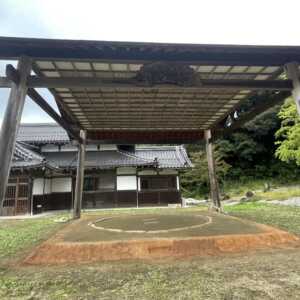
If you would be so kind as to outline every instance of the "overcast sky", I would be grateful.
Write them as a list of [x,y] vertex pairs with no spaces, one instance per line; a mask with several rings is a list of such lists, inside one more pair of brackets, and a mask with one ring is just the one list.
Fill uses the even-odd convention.
[[[194,43],[243,44],[274,45],[300,45],[299,13],[300,1],[294,0],[253,0],[249,1],[235,0],[194,0],[186,0],[182,1],[172,0],[83,0],[0,0],[0,36],[30,37],[76,39],[161,42]],[[52,120],[45,114],[30,100],[26,98],[26,103],[21,122],[47,122]],[[1,89],[0,94],[0,123],[3,116],[9,91]],[[0,62],[0,76],[3,76],[5,62]],[[53,99],[47,93],[42,91],[44,95],[53,106]]]

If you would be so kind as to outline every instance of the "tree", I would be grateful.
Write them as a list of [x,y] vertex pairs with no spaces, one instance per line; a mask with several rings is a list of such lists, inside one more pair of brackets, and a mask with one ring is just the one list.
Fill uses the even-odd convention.
[[[189,194],[192,196],[208,194],[209,190],[209,186],[208,169],[207,163],[206,154],[203,147],[196,146],[188,148],[190,158],[194,165],[194,168],[188,169],[182,174],[181,181],[181,185],[184,192]],[[214,153],[217,175],[220,182],[222,181],[230,168],[230,165],[225,162],[222,157],[219,151],[215,146]]]
[[275,106],[245,124],[245,125],[229,135],[222,138],[217,141],[218,148],[224,160],[232,166],[227,176],[228,179],[247,181],[251,178],[259,178],[274,177],[278,172],[278,162],[280,163],[274,156],[276,148],[274,135],[280,126],[280,122],[277,115],[280,108],[279,106]]
[[[215,144],[215,156],[217,163],[217,168],[218,178],[221,184],[225,179],[226,174],[226,181],[232,181],[247,182],[255,179],[272,180],[274,179],[285,182],[299,178],[300,170],[296,164],[300,165],[300,121],[293,100],[289,99],[282,107],[278,105],[269,109],[230,134],[219,139]],[[206,157],[204,149],[196,145],[191,145],[187,147],[190,157],[195,166],[195,169],[187,170],[182,178],[182,183],[183,191],[187,190],[191,195],[202,195],[207,194],[209,190],[208,175]],[[250,110],[257,103],[263,101],[268,101],[269,94],[264,94],[258,97],[254,97],[246,101],[239,111],[240,115]]]
[[275,154],[281,161],[288,162],[295,162],[299,167],[300,163],[300,118],[297,111],[296,106],[292,98],[288,98],[285,102],[278,114],[278,116],[281,121],[281,126],[275,135],[277,139],[276,145],[277,143],[278,147],[276,150]]

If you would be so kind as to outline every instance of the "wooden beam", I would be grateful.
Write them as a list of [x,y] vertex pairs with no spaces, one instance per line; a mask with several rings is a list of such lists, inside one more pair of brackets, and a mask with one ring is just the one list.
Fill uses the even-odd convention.
[[216,172],[215,162],[214,160],[213,147],[211,139],[211,131],[209,130],[205,130],[204,133],[206,144],[206,151],[208,167],[209,180],[210,184],[210,193],[214,208],[219,211],[221,210],[221,204],[219,190],[218,182]]
[[5,198],[6,188],[9,176],[11,163],[13,156],[16,139],[20,124],[23,109],[27,91],[26,80],[31,71],[32,62],[31,58],[25,57],[21,57],[18,63],[19,81],[18,83],[12,83],[9,97],[1,128],[0,137],[0,206],[0,215],[2,209],[4,198]]
[[203,139],[203,130],[88,130],[87,135],[87,139],[93,141],[100,141],[104,143],[108,141],[112,143],[125,144],[131,143],[132,144],[140,143],[147,144],[181,143],[195,143],[202,139]]
[[[67,106],[62,100],[62,99],[57,92],[53,89],[49,88],[50,93],[53,95],[55,101],[61,115],[63,119],[67,122],[71,124],[73,124],[79,128],[80,127],[78,122],[70,111]],[[37,76],[44,77],[45,77],[38,67],[36,63],[37,62],[33,62],[33,67],[32,65],[33,70]]]
[[76,177],[75,194],[74,205],[73,214],[73,218],[76,219],[80,218],[81,214],[82,201],[83,195],[84,172],[85,159],[86,147],[86,132],[82,130],[80,132],[80,136],[82,140],[82,143],[79,143],[78,147],[79,147],[78,151],[77,172]]
[[[78,132],[73,129],[68,122],[65,121],[47,102],[36,90],[32,88],[28,88],[27,91],[28,96],[43,110],[68,132],[71,137],[81,142],[81,139]],[[6,74],[10,81],[15,82],[13,83],[18,84],[20,80],[20,76],[18,71],[11,65],[7,65],[6,70]]]
[[239,45],[211,45],[156,43],[126,42],[100,41],[66,40],[60,39],[15,38],[14,37],[0,37],[0,59],[15,59],[25,54],[34,57],[38,60],[87,61],[107,61],[112,63],[125,62],[139,63],[144,62],[169,61],[187,63],[193,65],[197,64],[208,65],[273,66],[281,66],[289,60],[300,61],[300,54],[299,47],[295,46],[271,46]]
[[[10,64],[9,64],[7,65],[6,66],[6,75],[9,80],[14,82],[15,84],[19,84],[20,79],[20,75],[18,71]],[[26,83],[28,87],[28,80]]]
[[290,62],[292,63],[287,63],[285,66],[285,70],[288,78],[291,80],[292,80],[293,89],[292,90],[292,94],[295,101],[298,113],[300,116],[300,80],[299,75],[300,77],[299,70],[299,64],[296,62]]
[[[9,63],[6,67],[5,74],[6,72],[6,77],[0,77],[0,87],[9,88],[11,87],[11,83],[13,82],[17,85],[19,84],[20,80],[20,76],[17,70],[10,64]],[[28,87],[27,81],[26,83],[27,87]]]
[[[282,92],[273,96],[270,100],[266,101],[264,101],[255,105],[254,108],[242,114],[238,119],[234,121],[232,125],[228,127],[224,127],[224,125],[218,125],[215,127],[213,136],[212,137],[212,141],[214,141],[222,136],[226,135],[231,133],[238,128],[242,127],[243,125],[262,113],[274,106],[279,104],[283,102],[286,98],[287,98],[292,94],[289,92]],[[221,124],[224,124],[224,122],[221,122]]]
[[78,140],[79,142],[83,142],[82,141],[79,135],[78,131],[75,130],[60,116],[58,114],[47,102],[35,89],[31,88],[29,88],[27,92],[29,97],[41,108],[50,116],[62,127],[63,127],[72,138]]
[[215,80],[203,79],[197,84],[190,86],[182,86],[174,84],[161,84],[149,85],[134,79],[110,79],[112,80],[98,78],[74,77],[65,77],[49,78],[34,76],[30,76],[28,79],[28,86],[35,88],[87,88],[91,87],[106,88],[139,88],[143,89],[148,88],[154,88],[167,89],[177,87],[175,88],[196,89],[236,89],[259,90],[292,90],[292,82],[288,80]]

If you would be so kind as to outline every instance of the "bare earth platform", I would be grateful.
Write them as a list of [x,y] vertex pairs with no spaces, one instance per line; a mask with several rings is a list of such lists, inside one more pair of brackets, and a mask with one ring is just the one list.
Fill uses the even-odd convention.
[[205,212],[186,212],[181,210],[172,212],[146,213],[122,213],[86,215],[80,220],[72,222],[50,239],[39,246],[25,259],[25,264],[53,264],[103,261],[127,259],[151,259],[169,257],[180,258],[199,255],[218,255],[224,253],[235,253],[244,251],[289,245],[299,242],[299,238],[293,235],[281,230],[232,217]]

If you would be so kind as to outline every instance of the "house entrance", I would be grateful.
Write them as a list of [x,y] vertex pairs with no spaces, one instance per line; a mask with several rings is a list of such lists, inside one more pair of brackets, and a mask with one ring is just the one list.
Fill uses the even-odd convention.
[[30,208],[29,193],[29,182],[28,178],[24,177],[17,177],[13,178],[10,178],[7,187],[6,192],[5,199],[3,203],[3,215],[8,215],[8,216],[25,214],[29,212]]

